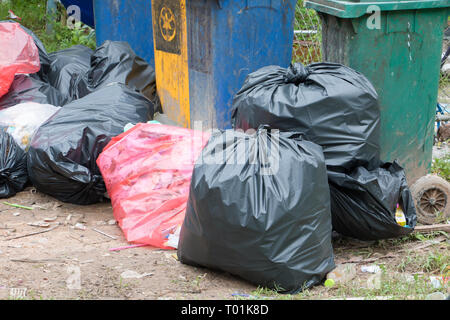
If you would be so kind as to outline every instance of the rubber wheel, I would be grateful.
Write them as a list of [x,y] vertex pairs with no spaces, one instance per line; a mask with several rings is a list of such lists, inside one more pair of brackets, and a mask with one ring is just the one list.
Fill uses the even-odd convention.
[[411,186],[410,190],[414,199],[414,202],[416,206],[417,217],[417,221],[422,224],[430,224],[445,223],[446,220],[450,218],[450,183],[438,176],[434,175],[427,175],[419,179]]

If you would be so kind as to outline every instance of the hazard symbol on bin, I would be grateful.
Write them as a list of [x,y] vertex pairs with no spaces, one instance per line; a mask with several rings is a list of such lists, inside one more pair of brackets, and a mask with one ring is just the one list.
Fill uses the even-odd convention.
[[163,7],[160,12],[159,21],[161,33],[164,39],[165,40],[170,42],[171,41],[175,38],[176,34],[176,24],[175,17],[171,9],[166,7]]
[[180,49],[181,29],[180,30],[181,9],[180,0],[154,0],[153,11],[155,35],[156,49],[166,52],[178,54],[182,51]]

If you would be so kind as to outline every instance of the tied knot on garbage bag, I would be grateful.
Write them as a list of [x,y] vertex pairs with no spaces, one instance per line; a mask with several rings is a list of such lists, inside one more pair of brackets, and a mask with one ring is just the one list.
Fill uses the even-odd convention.
[[278,137],[274,134],[265,134],[261,126],[255,133],[250,134],[235,130],[218,131],[213,134],[197,160],[193,171],[185,219],[181,229],[178,251],[178,257],[182,263],[222,270],[241,277],[253,283],[286,293],[294,293],[317,284],[335,267],[331,239],[330,200],[326,169],[322,148],[314,143],[301,139],[297,133],[279,131]]
[[359,165],[366,165],[374,169],[380,164],[380,148],[379,144],[380,130],[380,112],[376,90],[366,77],[352,69],[342,65],[333,63],[315,63],[305,67],[300,64],[296,64],[287,69],[277,66],[270,66],[264,67],[248,75],[242,87],[233,99],[232,122],[234,128],[245,130],[258,128],[262,123],[283,131],[292,131],[304,134],[305,138],[323,147],[327,167],[337,170],[349,170]]
[[299,84],[306,81],[306,80],[311,73],[311,70],[306,66],[300,63],[294,63],[296,64],[291,64],[286,73],[285,78],[286,83],[293,83],[298,85]]

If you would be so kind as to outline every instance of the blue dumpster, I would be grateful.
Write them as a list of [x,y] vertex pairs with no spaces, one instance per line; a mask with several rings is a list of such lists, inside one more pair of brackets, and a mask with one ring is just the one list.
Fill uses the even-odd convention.
[[152,13],[155,48],[155,66],[158,92],[164,112],[169,118],[186,127],[193,127],[196,121],[201,121],[204,128],[231,128],[231,109],[233,97],[241,87],[248,74],[264,66],[273,65],[288,67],[292,59],[293,27],[296,0],[152,0]]
[[[78,6],[80,10],[79,12],[80,16],[80,20],[84,23],[93,28],[95,27],[94,18],[93,5],[93,1],[91,0],[61,0],[61,2],[66,8],[66,9],[73,5]],[[73,10],[68,12],[69,16],[75,13]]]
[[154,60],[153,37],[151,13],[151,0],[94,0],[94,10],[96,30],[96,35],[97,47],[104,43],[103,42],[107,40],[128,42],[137,55],[146,60],[150,65],[154,66]]

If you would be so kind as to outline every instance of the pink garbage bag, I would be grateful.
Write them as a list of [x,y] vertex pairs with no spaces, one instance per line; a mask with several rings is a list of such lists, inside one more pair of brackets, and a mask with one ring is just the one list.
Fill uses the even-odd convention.
[[16,74],[29,74],[38,72],[40,69],[40,62],[38,49],[34,42],[33,38],[24,31],[18,23],[4,22],[0,24],[0,97],[7,93],[13,81]]
[[171,126],[156,124],[141,123],[124,133],[112,139],[97,159],[97,163],[105,182],[108,194],[111,199],[114,216],[128,241],[134,243],[146,244],[165,249],[173,249],[177,247],[177,242],[170,241],[172,236],[176,237],[177,230],[179,231],[184,220],[192,173],[195,162],[209,138],[210,133]]

